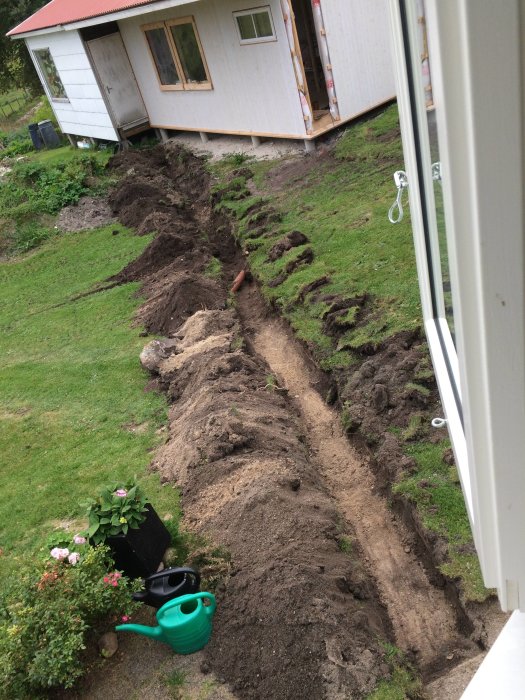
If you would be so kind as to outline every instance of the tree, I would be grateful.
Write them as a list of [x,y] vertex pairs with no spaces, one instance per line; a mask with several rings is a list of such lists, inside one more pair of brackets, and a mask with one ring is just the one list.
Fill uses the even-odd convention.
[[23,40],[15,40],[5,36],[7,32],[46,4],[45,0],[19,0],[15,3],[11,0],[0,0],[0,92],[6,91],[16,87],[25,87],[36,93],[42,93],[41,84]]

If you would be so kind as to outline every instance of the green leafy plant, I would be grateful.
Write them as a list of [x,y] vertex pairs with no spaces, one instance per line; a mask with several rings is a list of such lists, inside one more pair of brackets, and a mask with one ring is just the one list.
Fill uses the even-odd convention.
[[110,486],[105,486],[100,492],[98,498],[87,501],[88,529],[87,534],[93,544],[100,544],[105,542],[108,537],[127,533],[130,528],[135,529],[145,520],[148,500],[138,485],[133,482],[129,482],[125,484],[117,484]]
[[68,548],[54,548],[44,562],[5,582],[0,593],[0,698],[38,698],[43,690],[60,687],[70,688],[86,670],[82,654],[87,645],[95,641],[94,632],[100,632],[118,620],[127,621],[137,605],[131,598],[131,592],[139,587],[140,581],[134,583],[113,569],[114,565],[107,546],[90,547],[81,536],[75,536],[72,546],[78,551],[70,552]]

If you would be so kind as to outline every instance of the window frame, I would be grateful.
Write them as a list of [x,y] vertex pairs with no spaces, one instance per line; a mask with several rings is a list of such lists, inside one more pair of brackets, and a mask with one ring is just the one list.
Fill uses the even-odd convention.
[[[66,89],[59,72],[50,47],[46,47],[32,48],[31,51],[34,63],[38,73],[51,101],[61,103],[69,103],[70,101]],[[39,59],[38,54],[43,51],[47,51],[52,61],[63,88],[64,93],[64,97],[54,97],[48,81],[47,75]]]
[[[266,5],[233,12],[232,14],[236,26],[239,39],[241,45],[250,45],[254,44],[276,42],[277,40],[276,32],[270,5]],[[257,37],[250,39],[243,39],[241,33],[240,27],[236,17],[251,16],[255,14],[262,14],[264,10],[267,12],[270,22],[272,30],[272,36]]]
[[[160,21],[140,26],[153,64],[159,87],[163,91],[180,91],[203,90],[212,90],[213,86],[207,62],[195,21],[193,16],[178,18]],[[183,24],[191,24],[194,32],[207,80],[201,83],[187,82],[182,63],[170,27]],[[146,32],[155,29],[163,29],[165,34],[174,64],[181,81],[179,84],[163,85],[161,82],[157,64],[149,43]]]
[[432,295],[432,266],[427,253],[429,228],[422,212],[429,199],[431,174],[424,156],[415,144],[424,137],[421,81],[409,77],[419,75],[415,50],[406,62],[405,45],[417,46],[417,0],[390,0],[398,99],[424,323],[485,584],[497,590],[503,610],[525,609],[525,564],[521,537],[525,524],[525,378],[525,213],[522,206],[525,177],[525,89],[522,83],[522,35],[525,19],[520,13],[521,0],[511,0],[502,6],[489,0],[426,1],[427,28],[443,177],[442,181],[456,339],[455,348],[445,320],[436,313]]

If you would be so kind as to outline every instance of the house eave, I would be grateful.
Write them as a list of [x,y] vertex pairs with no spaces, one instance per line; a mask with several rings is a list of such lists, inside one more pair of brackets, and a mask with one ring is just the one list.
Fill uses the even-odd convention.
[[151,4],[139,6],[101,15],[83,20],[53,26],[26,32],[9,35],[13,39],[24,39],[58,32],[78,30],[97,25],[152,13],[188,4],[203,1],[201,0],[160,0]]

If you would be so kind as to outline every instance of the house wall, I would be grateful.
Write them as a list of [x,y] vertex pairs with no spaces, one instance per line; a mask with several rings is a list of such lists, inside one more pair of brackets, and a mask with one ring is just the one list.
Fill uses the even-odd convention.
[[[48,48],[52,56],[68,97],[69,101],[54,101],[49,94],[50,102],[61,129],[66,134],[119,141],[89,61],[82,41],[77,31],[63,31],[27,38],[26,42],[30,50]],[[45,81],[41,78],[42,83],[45,88]],[[35,64],[38,73],[40,68]]]
[[[119,25],[152,125],[158,127],[227,132],[235,132],[304,137],[306,133],[279,0],[206,0],[167,10],[119,21]],[[162,91],[159,86],[156,71],[140,25],[190,15],[194,16],[213,85],[213,90]],[[241,46],[232,12],[270,4],[277,40]]]
[[322,7],[333,72],[335,87],[341,119],[344,120],[362,113],[375,106],[395,97],[396,91],[392,58],[388,0],[322,0]]

